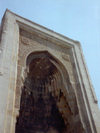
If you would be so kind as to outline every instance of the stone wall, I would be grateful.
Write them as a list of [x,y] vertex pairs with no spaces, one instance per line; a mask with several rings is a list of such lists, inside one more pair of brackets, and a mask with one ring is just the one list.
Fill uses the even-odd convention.
[[[61,100],[57,105],[60,108],[64,108],[62,104],[64,97],[68,103],[68,107],[70,108],[72,113],[74,114],[72,118],[73,120],[73,126],[75,122],[77,128],[77,124],[82,130],[83,128],[85,133],[100,133],[100,112],[98,108],[97,101],[89,76],[87,69],[82,52],[81,46],[79,42],[75,41],[64,36],[54,32],[44,27],[34,23],[15,14],[7,10],[3,19],[2,32],[0,46],[1,51],[0,54],[0,109],[0,115],[2,116],[0,120],[0,133],[15,133],[15,128],[20,109],[21,89],[25,79],[26,75],[26,69],[28,73],[28,71],[26,62],[27,58],[30,53],[39,52],[46,52],[50,54],[57,61],[51,60],[52,62],[60,72],[64,87],[62,88],[64,96]],[[57,132],[52,126],[49,131]],[[59,80],[58,76],[56,74],[56,80]],[[66,114],[63,109],[63,114]],[[76,111],[78,107],[78,112]],[[77,133],[78,131],[80,129],[77,129]],[[63,115],[66,116],[68,115]]]

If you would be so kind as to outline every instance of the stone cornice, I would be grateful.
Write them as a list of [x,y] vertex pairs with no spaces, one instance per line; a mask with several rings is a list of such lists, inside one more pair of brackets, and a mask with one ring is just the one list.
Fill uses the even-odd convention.
[[24,29],[31,32],[31,33],[35,33],[34,32],[39,35],[41,35],[39,36],[45,39],[56,43],[57,41],[60,45],[61,44],[65,45],[63,46],[69,48],[76,46],[80,47],[80,45],[79,41],[76,41],[69,38],[65,36],[55,32],[54,31],[47,28],[38,24],[35,24],[37,23],[31,21],[16,14],[7,9],[5,13],[6,15],[6,13],[10,13],[10,14],[14,15],[14,17],[20,28]]

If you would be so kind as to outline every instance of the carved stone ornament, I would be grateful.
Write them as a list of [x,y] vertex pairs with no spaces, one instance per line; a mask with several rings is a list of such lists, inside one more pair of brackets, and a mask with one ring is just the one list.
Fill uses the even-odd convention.
[[3,76],[0,72],[0,133],[100,133],[100,111],[98,107],[97,102],[95,102],[95,95],[94,90],[91,83],[82,52],[79,42],[75,41],[71,39],[28,20],[17,15],[8,10],[6,10],[5,14],[2,20],[1,26],[2,30],[0,38],[0,55],[0,70],[3,74]]
[[25,45],[29,45],[29,41],[30,42],[26,37],[22,36],[21,39],[22,43]]
[[65,54],[62,54],[62,58],[67,61],[70,61],[70,56]]

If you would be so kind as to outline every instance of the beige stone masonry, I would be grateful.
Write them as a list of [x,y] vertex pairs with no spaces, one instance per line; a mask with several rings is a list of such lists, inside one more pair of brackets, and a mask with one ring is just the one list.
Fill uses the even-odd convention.
[[[25,74],[26,64],[26,60],[29,54],[33,52],[33,53],[38,52],[47,52],[51,55],[63,65],[69,76],[69,80],[70,84],[68,87],[67,83],[66,74],[64,74],[64,70],[61,71],[63,79],[64,79],[64,85],[65,87],[63,91],[64,91],[65,97],[67,97],[69,101],[69,106],[72,107],[72,111],[75,112],[74,107],[73,97],[77,98],[76,99],[77,105],[79,112],[79,116],[76,117],[76,121],[80,120],[84,129],[84,133],[100,133],[100,111],[98,107],[97,100],[88,72],[85,61],[83,55],[81,46],[79,42],[75,41],[55,32],[35,23],[30,21],[15,14],[8,10],[7,9],[3,18],[1,27],[0,54],[0,133],[15,133],[16,119],[19,114],[20,104],[21,91],[20,88],[23,83],[24,78]],[[58,68],[59,70],[59,65]]]

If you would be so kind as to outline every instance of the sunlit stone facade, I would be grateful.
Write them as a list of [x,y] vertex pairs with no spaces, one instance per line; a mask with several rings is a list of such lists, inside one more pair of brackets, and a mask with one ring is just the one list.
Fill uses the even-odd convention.
[[1,26],[0,39],[0,133],[100,133],[100,112],[98,108],[97,101],[88,73],[82,52],[81,46],[79,42],[70,39],[64,36],[54,32],[44,27],[32,22],[17,15],[8,10],[7,10],[3,18]]

